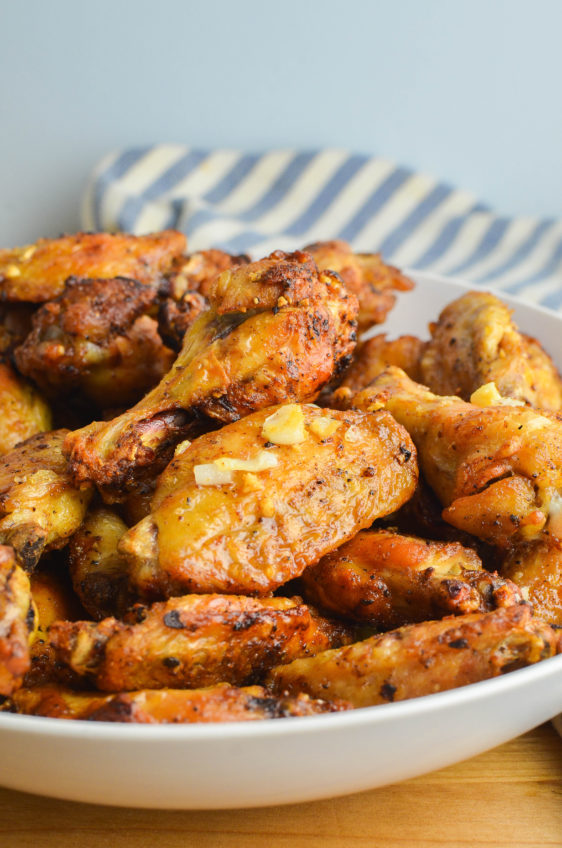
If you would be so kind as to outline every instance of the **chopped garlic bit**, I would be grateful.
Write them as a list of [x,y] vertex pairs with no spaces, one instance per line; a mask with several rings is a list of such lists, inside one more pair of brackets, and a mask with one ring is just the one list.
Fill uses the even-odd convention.
[[21,271],[19,267],[14,264],[10,264],[5,268],[3,277],[10,279],[21,276]]
[[374,412],[384,408],[385,406],[386,405],[382,402],[378,401],[369,405],[367,409],[367,412]]
[[191,444],[191,440],[185,440],[180,443],[177,446],[174,453],[174,458],[182,454],[189,448]]
[[550,532],[558,538],[562,540],[562,497],[560,493],[555,492],[552,497],[550,502],[548,511],[549,515],[549,526]]
[[529,586],[521,586],[520,588],[521,592],[522,599],[528,602],[530,597],[529,592]]
[[262,430],[262,436],[265,440],[278,445],[292,445],[304,442],[307,437],[305,426],[303,411],[299,404],[288,404],[278,409],[275,413],[266,418]]
[[352,425],[348,427],[348,428],[344,436],[344,440],[353,443],[358,443],[361,439],[361,434],[357,427]]
[[215,463],[207,463],[194,466],[194,471],[195,481],[198,486],[216,486],[228,484],[233,482],[232,472],[221,470],[217,467]]
[[220,471],[238,471],[257,472],[272,468],[278,465],[278,460],[277,456],[269,451],[262,450],[257,453],[255,457],[246,460],[227,457],[220,457],[213,462]]
[[493,381],[479,387],[470,397],[470,403],[480,407],[486,407],[502,405],[507,406],[515,406],[520,407],[525,406],[524,402],[513,398],[503,397],[499,392]]
[[320,416],[312,421],[309,426],[309,430],[314,434],[320,438],[323,439],[327,438],[333,435],[340,426],[342,422],[332,418],[324,416]]

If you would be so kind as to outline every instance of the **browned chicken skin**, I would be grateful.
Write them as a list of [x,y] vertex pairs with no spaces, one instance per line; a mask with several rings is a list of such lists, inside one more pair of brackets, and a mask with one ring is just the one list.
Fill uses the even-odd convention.
[[455,397],[436,396],[424,387],[411,381],[401,369],[390,367],[367,388],[354,397],[353,405],[360,409],[377,408],[381,403],[408,430],[418,450],[420,467],[444,507],[443,518],[455,526],[499,547],[508,547],[521,541],[529,541],[546,533],[562,540],[562,420],[551,413],[540,413],[524,406],[497,405],[482,408]]
[[2,302],[0,300],[0,355],[7,356],[18,346],[24,341],[27,335],[31,332],[32,326],[31,322],[33,314],[37,307],[35,304]]
[[171,366],[174,355],[163,343],[157,329],[157,323],[151,315],[156,315],[158,307],[157,289],[128,278],[118,277],[110,279],[68,279],[60,297],[41,306],[33,317],[33,329],[23,344],[15,350],[14,357],[20,372],[32,378],[49,396],[67,396],[77,391],[101,408],[132,403],[158,382]]
[[122,500],[145,480],[152,478],[170,461],[175,445],[201,427],[197,420],[203,415],[224,424],[281,401],[311,401],[346,361],[354,348],[357,301],[332,274],[319,273],[308,254],[276,252],[266,259],[221,274],[212,284],[211,308],[200,316],[185,336],[183,347],[171,371],[141,402],[111,422],[96,422],[70,435],[65,445],[76,482],[94,481],[107,501]]
[[121,616],[136,599],[129,591],[126,560],[117,550],[119,540],[127,530],[127,526],[115,511],[106,507],[91,510],[80,527],[70,540],[69,549],[69,568],[74,588],[85,609],[94,619],[99,620],[112,615]]
[[303,249],[310,253],[321,270],[330,270],[338,273],[350,291],[358,298],[359,304],[358,322],[360,330],[366,329],[373,324],[383,323],[395,303],[396,297],[393,291],[407,291],[413,288],[414,283],[396,268],[385,264],[379,254],[354,254],[349,244],[340,240],[333,240],[309,245]]
[[19,443],[34,435],[52,429],[52,416],[48,405],[34,387],[16,373],[12,367],[7,362],[0,362],[0,407],[2,414],[0,421],[0,455],[8,453]]
[[122,234],[94,233],[79,233],[55,239],[40,239],[33,245],[11,249],[0,250],[0,296],[1,300],[41,303],[58,297],[62,293],[66,279],[71,276],[108,279],[118,276],[130,277],[142,283],[153,283],[170,270],[173,260],[184,252],[186,245],[186,236],[176,231],[169,230],[149,235],[137,236]]
[[88,693],[78,693],[72,690],[52,685],[33,689],[20,689],[11,700],[10,706],[13,711],[25,714],[59,718],[132,723],[206,723],[251,721],[312,715],[349,709],[349,705],[342,701],[330,702],[319,699],[315,700],[306,695],[288,696],[274,696],[260,686],[237,688],[223,683],[209,688],[189,690],[166,689],[138,691],[107,695]]
[[501,608],[487,613],[479,613],[410,625],[342,648],[327,651],[313,658],[297,660],[272,670],[266,681],[277,691],[306,692],[313,697],[340,698],[351,702],[354,707],[363,707],[422,696],[477,682],[536,662],[554,655],[557,647],[555,631],[542,621],[533,618],[530,606],[524,604]]
[[193,324],[196,318],[209,307],[208,301],[197,291],[186,291],[178,301],[171,298],[166,298],[161,305],[158,314],[158,330],[163,341],[171,349],[177,352],[181,349],[186,332]]
[[170,270],[166,275],[166,279],[160,290],[176,301],[181,300],[185,292],[199,291],[204,299],[209,295],[211,285],[219,274],[227,270],[236,268],[249,263],[251,259],[246,255],[231,255],[221,250],[213,249],[204,250],[185,256],[179,256],[174,259]]
[[521,593],[513,583],[483,569],[476,553],[457,543],[431,542],[415,537],[380,530],[362,532],[340,548],[306,570],[302,577],[305,599],[323,609],[358,621],[367,622],[382,630],[448,615],[488,611],[495,608],[521,602]]
[[9,696],[20,686],[30,665],[29,644],[35,625],[35,613],[32,602],[29,579],[25,573],[16,563],[13,550],[6,546],[0,546],[0,696]]
[[374,521],[407,500],[416,488],[417,472],[414,446],[404,430],[386,413],[371,414],[338,412],[294,404],[266,409],[198,439],[175,457],[160,478],[152,501],[151,514],[123,536],[119,548],[128,559],[131,584],[145,597],[162,597],[189,591],[266,594],[294,577]]
[[535,407],[556,411],[562,409],[562,381],[552,361],[537,341],[520,333],[511,318],[511,310],[495,296],[489,293],[474,291],[466,294],[449,304],[442,312],[437,323],[431,325],[432,340],[427,344],[421,362],[420,382],[427,384],[432,391],[441,395],[456,395],[468,401],[473,392],[485,383],[494,382],[501,395],[524,401]]
[[97,624],[89,622],[57,622],[50,627],[50,639],[59,661],[93,682],[98,689],[115,692],[145,688],[194,688],[225,682],[237,685],[256,682],[273,666],[303,656],[308,656],[350,641],[350,632],[344,625],[331,622],[319,616],[298,598],[278,598],[256,599],[241,596],[187,595],[148,607],[137,605],[128,613],[124,622],[109,618]]
[[509,552],[502,566],[502,574],[520,586],[526,597],[533,607],[535,614],[542,619],[558,626],[562,626],[562,541],[547,537],[541,540],[517,547]]
[[26,440],[0,459],[0,542],[10,544],[14,549],[19,563],[29,570],[34,568],[44,551],[63,547],[68,539],[80,526],[92,495],[91,486],[77,490],[72,483],[62,451],[62,445],[68,430],[59,430],[34,436]]

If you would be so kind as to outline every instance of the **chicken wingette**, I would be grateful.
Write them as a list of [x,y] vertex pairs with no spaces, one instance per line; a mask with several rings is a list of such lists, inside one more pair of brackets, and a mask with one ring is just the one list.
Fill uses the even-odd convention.
[[537,341],[519,332],[511,317],[511,310],[495,296],[489,293],[474,291],[462,296],[447,306],[442,312],[437,322],[430,327],[432,336],[422,356],[420,382],[424,383],[434,392],[441,395],[457,395],[466,401],[483,384],[494,382],[501,395],[524,401],[534,407],[558,412],[562,407],[562,381],[553,362]]
[[138,489],[144,481],[151,479],[167,465],[178,442],[212,426],[210,420],[225,423],[281,401],[313,401],[326,383],[347,363],[355,344],[357,302],[336,276],[319,271],[309,255],[302,253],[286,254],[278,251],[266,259],[223,273],[213,281],[209,295],[212,307],[195,321],[185,337],[183,347],[172,369],[150,393],[134,407],[110,422],[95,422],[69,436],[65,444],[76,483],[95,482],[107,502],[125,499],[129,490]]
[[156,385],[172,364],[175,355],[163,344],[155,317],[158,309],[158,295],[156,289],[131,279],[119,277],[110,279],[69,279],[61,295],[38,309],[32,318],[33,330],[14,352],[14,358],[19,371],[32,379],[49,397],[76,397],[76,392],[102,409],[117,405],[125,406],[136,401],[148,390]]
[[562,541],[562,420],[554,414],[539,412],[513,401],[507,405],[494,397],[492,406],[481,406],[453,397],[438,396],[411,380],[398,368],[390,367],[352,401],[354,407],[366,410],[383,406],[408,430],[418,450],[420,468],[444,507],[443,518],[452,525],[498,547],[508,547],[521,541],[529,541],[546,534]]
[[8,453],[19,443],[36,434],[50,430],[52,426],[52,416],[49,406],[36,389],[19,375],[14,370],[7,362],[0,362],[0,408],[2,412],[0,420],[0,455]]
[[545,538],[531,543],[520,545],[509,551],[501,569],[502,574],[520,586],[526,597],[533,607],[535,614],[545,620],[558,626],[562,626],[562,542],[551,537]]
[[366,622],[381,630],[386,630],[406,624],[437,618],[452,614],[460,615],[475,612],[481,612],[521,602],[522,596],[515,583],[483,569],[479,558],[473,550],[456,543],[432,542],[383,530],[361,532],[350,541],[309,568],[302,575],[305,599],[325,610],[359,622]]
[[59,718],[132,723],[209,723],[249,721],[304,716],[339,711],[351,708],[345,701],[331,702],[320,699],[311,699],[308,695],[286,696],[274,696],[260,686],[237,688],[224,683],[203,689],[183,690],[168,689],[135,691],[108,695],[80,692],[54,685],[18,690],[10,700],[9,707],[12,711],[24,714]]
[[151,513],[123,536],[118,548],[128,558],[130,582],[142,597],[155,598],[190,592],[221,592],[265,595],[301,573],[306,568],[368,526],[379,517],[395,510],[414,493],[417,477],[415,447],[405,431],[384,411],[376,414],[323,410],[309,405],[289,404],[263,410],[183,446],[159,479],[151,504]]
[[176,231],[169,230],[148,235],[136,236],[124,234],[94,233],[79,233],[54,239],[39,239],[35,244],[9,249],[0,249],[0,296],[2,300],[41,303],[57,297],[63,292],[65,282],[69,277],[110,278],[121,276],[133,278],[142,283],[156,283],[172,266],[173,260],[184,252],[186,245],[186,236]]
[[36,616],[31,596],[29,578],[16,563],[13,550],[9,547],[0,545],[0,696],[9,696],[22,684],[24,674],[28,671],[30,663],[29,645],[36,623]]
[[127,526],[115,511],[106,507],[93,509],[87,514],[83,523],[72,537],[69,544],[69,567],[73,586],[85,609],[94,619],[99,620],[112,615],[121,616],[136,599],[129,590],[126,560],[117,550],[118,542],[127,530]]
[[56,430],[31,437],[0,458],[0,542],[13,546],[18,562],[31,572],[45,551],[63,547],[68,539],[80,526],[92,495],[92,487],[87,486],[79,490],[72,483],[62,451],[62,445],[68,430]]
[[347,626],[323,618],[297,598],[278,598],[256,599],[241,596],[189,595],[145,607],[140,604],[132,608],[122,622],[110,617],[96,624],[91,622],[56,622],[50,627],[49,637],[59,662],[90,681],[100,690],[116,692],[144,688],[195,688],[223,682],[239,685],[257,682],[273,666],[303,656],[308,656],[351,641]]
[[521,604],[492,611],[409,625],[342,648],[327,651],[313,658],[300,659],[271,670],[266,683],[281,692],[306,692],[313,697],[348,700],[354,707],[365,707],[427,695],[481,681],[553,656],[557,649],[556,632],[547,624],[533,617],[530,605]]
[[366,329],[373,324],[383,323],[396,301],[395,291],[407,291],[413,289],[414,283],[395,267],[385,264],[379,254],[355,254],[347,242],[339,240],[332,240],[309,245],[303,249],[310,253],[320,269],[334,271],[341,277],[348,288],[358,299],[359,303],[358,323],[361,330]]

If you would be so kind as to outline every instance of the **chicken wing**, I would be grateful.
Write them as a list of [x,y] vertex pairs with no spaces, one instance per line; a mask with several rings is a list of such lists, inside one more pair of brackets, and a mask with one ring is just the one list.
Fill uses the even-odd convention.
[[97,508],[88,513],[83,523],[70,540],[69,549],[69,565],[73,586],[85,609],[94,619],[99,620],[112,615],[121,616],[136,599],[129,591],[127,569],[125,558],[116,550],[119,541],[128,528],[115,511],[108,508]]
[[144,283],[153,283],[170,270],[173,260],[184,252],[186,245],[186,236],[176,231],[168,230],[149,235],[137,236],[122,234],[94,233],[79,233],[55,239],[39,239],[34,245],[0,250],[0,296],[2,300],[41,303],[58,297],[62,293],[67,277],[102,278],[129,277]]
[[554,411],[562,409],[562,381],[551,359],[536,340],[521,334],[511,318],[511,311],[501,300],[489,293],[474,291],[462,296],[447,306],[442,312],[437,323],[430,327],[432,338],[426,347],[421,360],[421,381],[425,383],[436,393],[442,395],[457,395],[466,400],[483,384],[494,382],[501,395],[525,401],[532,406]]
[[348,288],[359,299],[359,310],[358,321],[360,330],[366,329],[373,324],[383,323],[388,313],[395,304],[396,298],[393,291],[407,291],[413,288],[414,283],[396,268],[385,264],[379,254],[354,254],[349,244],[340,240],[333,240],[309,245],[303,249],[310,253],[321,270],[330,270],[335,272],[341,277]]
[[557,626],[562,626],[562,542],[548,537],[541,540],[517,547],[509,552],[502,566],[502,574],[519,585],[532,606],[536,615]]
[[308,254],[276,252],[266,259],[223,273],[214,281],[210,295],[212,308],[200,316],[185,336],[182,350],[170,373],[137,405],[111,422],[96,422],[70,435],[65,445],[76,482],[94,481],[108,502],[125,499],[127,491],[136,489],[144,480],[153,478],[170,461],[175,445],[201,428],[201,417],[207,417],[206,430],[210,429],[209,419],[224,423],[279,402],[295,400],[312,401],[327,382],[347,362],[355,343],[356,301],[333,274],[319,273]]
[[52,429],[52,418],[49,406],[33,386],[19,376],[7,362],[0,362],[0,408],[2,412],[2,417],[0,421],[0,455],[8,453],[19,443],[34,435]]
[[10,709],[18,713],[59,718],[132,723],[208,723],[250,721],[312,715],[345,710],[351,708],[345,701],[331,702],[319,699],[315,700],[306,695],[288,696],[273,696],[261,686],[238,688],[222,683],[209,688],[190,690],[165,689],[145,690],[108,695],[75,692],[71,689],[51,685],[33,689],[20,689],[11,700]]
[[266,681],[278,692],[306,692],[311,695],[347,700],[356,708],[403,700],[450,689],[487,679],[550,657],[556,653],[556,634],[549,625],[532,617],[531,606],[523,604],[501,608],[487,613],[476,613],[442,620],[409,625],[343,648],[327,651],[313,658],[301,659],[272,670]]
[[402,336],[394,340],[388,341],[385,334],[380,334],[360,344],[355,351],[352,363],[339,387],[333,391],[332,397],[327,400],[326,405],[333,405],[337,408],[348,408],[354,394],[365,388],[383,371],[390,365],[398,366],[403,370],[415,381],[420,381],[420,360],[426,343],[413,336]]
[[406,432],[386,413],[333,412],[306,405],[291,404],[263,410],[200,438],[180,451],[159,479],[149,515],[121,538],[120,549],[128,559],[131,585],[144,597],[165,597],[190,591],[239,593],[263,595],[302,573],[305,568],[408,499],[415,489],[417,477],[415,449]]
[[18,562],[27,570],[33,569],[44,551],[63,547],[66,541],[80,526],[92,495],[92,487],[77,490],[72,483],[62,451],[62,445],[68,430],[58,430],[30,437],[0,459],[0,542],[11,545],[15,551]]
[[0,696],[10,696],[21,684],[30,664],[29,644],[34,628],[36,618],[31,596],[29,578],[21,568],[16,564],[13,550],[6,546],[0,546]]
[[157,322],[149,314],[156,315],[158,308],[158,290],[131,279],[120,277],[111,279],[71,279],[66,282],[63,294],[40,307],[33,317],[33,329],[23,344],[14,351],[14,358],[20,371],[31,378],[49,396],[74,396],[77,391],[102,408],[133,403],[160,380],[172,364],[174,355],[163,343],[158,333]]
[[522,405],[498,405],[482,407],[467,403],[458,398],[437,396],[409,379],[400,369],[391,367],[352,400],[355,408],[368,409],[384,405],[409,432],[418,450],[420,467],[444,507],[443,518],[456,527],[499,547],[506,547],[521,541],[529,541],[546,533],[562,540],[562,420],[554,414],[538,412]]
[[516,585],[496,574],[484,570],[475,552],[456,543],[432,542],[383,530],[362,532],[336,551],[326,556],[316,565],[306,569],[302,576],[305,599],[325,610],[362,622],[367,622],[382,630],[452,614],[458,615],[489,610],[521,602],[522,596]]
[[350,642],[350,630],[344,625],[331,622],[319,616],[298,598],[280,598],[254,599],[242,596],[188,595],[146,607],[139,605],[132,608],[123,622],[110,617],[97,624],[89,622],[55,622],[50,629],[50,640],[59,661],[94,683],[99,690],[116,692],[144,688],[195,688],[223,682],[239,685],[256,682],[274,665]]

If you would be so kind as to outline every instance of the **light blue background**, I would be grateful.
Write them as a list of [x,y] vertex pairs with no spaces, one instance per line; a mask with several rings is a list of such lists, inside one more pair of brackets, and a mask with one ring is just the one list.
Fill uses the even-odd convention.
[[78,228],[79,199],[88,173],[99,158],[114,148],[166,140],[200,146],[232,146],[257,150],[278,146],[315,147],[330,145],[384,155],[475,192],[502,213],[562,216],[562,0],[400,0],[370,3],[357,0],[284,0],[275,4],[262,0],[183,2],[179,0],[30,0],[18,4],[0,0],[1,42],[0,243],[5,245]]

